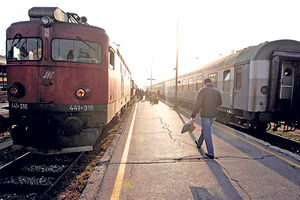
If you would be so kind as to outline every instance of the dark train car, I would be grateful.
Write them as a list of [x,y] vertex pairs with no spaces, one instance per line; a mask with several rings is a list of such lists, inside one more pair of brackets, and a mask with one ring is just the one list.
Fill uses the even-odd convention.
[[109,38],[104,29],[88,25],[85,17],[80,18],[76,13],[66,13],[55,7],[34,7],[29,10],[30,21],[18,22],[11,25],[7,30],[7,57],[8,91],[10,120],[13,128],[12,135],[14,144],[24,146],[31,150],[55,153],[60,152],[89,151],[93,149],[93,145],[99,136],[102,128],[109,123],[112,119],[130,100],[130,94],[131,74],[118,49],[110,45]]
[[[232,124],[246,128],[253,128],[257,130],[262,130],[270,128],[270,123],[272,122],[278,125],[283,124],[290,129],[294,129],[299,126],[300,114],[300,42],[292,40],[278,40],[276,41],[266,42],[243,49],[228,56],[217,60],[200,67],[190,72],[180,75],[178,79],[178,102],[192,109],[192,107],[205,78],[210,78],[215,86],[221,91],[223,102],[219,109],[219,113],[217,119],[227,124]],[[175,82],[173,78],[156,84],[153,87],[161,90],[162,97],[172,101],[175,95]]]

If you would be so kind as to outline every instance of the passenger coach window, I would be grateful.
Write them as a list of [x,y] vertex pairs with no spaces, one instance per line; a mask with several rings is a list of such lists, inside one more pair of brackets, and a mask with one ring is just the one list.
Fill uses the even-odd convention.
[[182,83],[182,90],[185,90],[186,88],[186,80],[183,80]]
[[196,76],[196,89],[197,91],[201,89],[203,86],[203,77],[202,76],[198,76],[197,78]]
[[7,59],[8,61],[21,60],[40,60],[42,57],[42,40],[38,38],[14,38],[16,39],[11,39],[7,40]]
[[194,89],[194,79],[192,78],[191,77],[188,81],[188,90],[191,91]]
[[214,86],[217,87],[217,83],[218,79],[217,73],[210,73],[212,74],[208,74],[208,78],[210,78],[211,79]]
[[227,70],[223,72],[223,91],[225,92],[229,92],[230,90],[230,74],[231,76],[230,70]]
[[242,89],[242,67],[238,68],[236,70],[236,87],[234,87],[238,90]]
[[178,88],[176,89],[180,90],[181,88],[181,81],[178,81],[178,85],[177,83]]
[[59,39],[54,39],[51,46],[52,50],[52,59],[56,61],[60,61],[75,62],[87,63],[100,64],[102,61],[102,49],[100,45],[96,43],[86,41],[82,40]]

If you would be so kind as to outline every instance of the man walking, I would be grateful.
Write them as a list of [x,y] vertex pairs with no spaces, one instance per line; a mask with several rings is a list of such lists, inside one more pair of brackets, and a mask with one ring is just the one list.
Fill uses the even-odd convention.
[[212,140],[211,131],[211,127],[213,122],[216,118],[217,114],[217,107],[221,105],[222,101],[220,93],[217,88],[214,87],[210,78],[204,80],[204,87],[200,90],[196,101],[194,105],[193,111],[191,117],[193,121],[194,122],[196,115],[199,111],[200,109],[200,113],[202,129],[201,134],[198,140],[198,143],[196,140],[195,142],[198,148],[200,149],[202,144],[204,139],[206,144],[208,154],[205,155],[211,159],[214,159],[214,150]]

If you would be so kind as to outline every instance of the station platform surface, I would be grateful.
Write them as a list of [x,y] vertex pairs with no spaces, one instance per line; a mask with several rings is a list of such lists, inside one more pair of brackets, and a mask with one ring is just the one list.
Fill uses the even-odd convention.
[[101,163],[106,168],[100,172],[94,172],[94,177],[88,183],[87,188],[93,186],[94,190],[86,190],[81,199],[213,199],[300,199],[300,155],[293,154],[275,147],[217,122],[214,122],[212,131],[215,154],[215,159],[210,159],[205,156],[206,149],[205,142],[199,151],[194,142],[200,135],[201,127],[199,117],[197,121],[197,129],[192,133],[180,134],[183,124],[190,119],[190,112],[179,108],[175,109],[164,103],[152,104],[147,101],[140,101],[134,105],[123,131],[112,154],[105,164]]

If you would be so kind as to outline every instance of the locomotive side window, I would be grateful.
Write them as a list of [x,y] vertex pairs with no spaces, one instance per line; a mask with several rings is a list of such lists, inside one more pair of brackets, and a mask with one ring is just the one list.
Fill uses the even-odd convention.
[[242,89],[242,67],[240,67],[236,69],[236,89],[238,90]]
[[10,61],[23,60],[21,61],[28,60],[40,60],[42,57],[42,40],[38,38],[13,38],[15,39],[11,39],[7,40],[7,60]]
[[114,69],[115,63],[115,54],[113,50],[113,49],[110,48],[109,50],[109,54],[110,66],[113,70]]
[[196,89],[197,91],[201,89],[203,86],[203,77],[202,76],[198,76],[197,78],[196,76]]
[[216,78],[218,78],[217,73],[210,73],[212,74],[208,74],[208,78],[210,78],[214,86],[217,88],[217,83],[218,79]]
[[223,91],[225,92],[229,92],[230,90],[230,80],[231,76],[230,78],[231,75],[230,70],[227,70],[223,72]]
[[75,62],[87,63],[100,64],[102,61],[102,49],[100,45],[96,43],[82,40],[60,39],[53,39],[51,47],[52,47],[52,59],[56,61],[60,61]]

